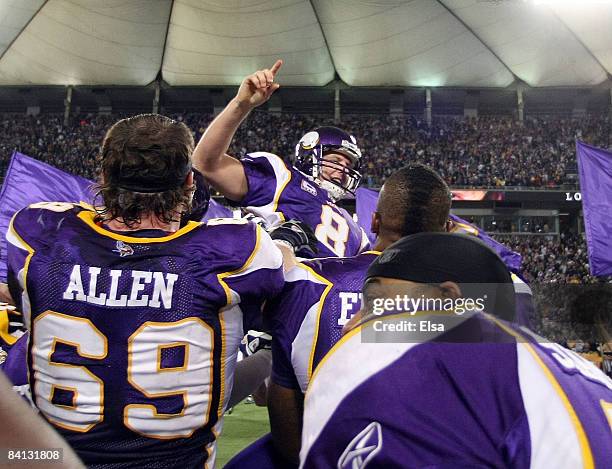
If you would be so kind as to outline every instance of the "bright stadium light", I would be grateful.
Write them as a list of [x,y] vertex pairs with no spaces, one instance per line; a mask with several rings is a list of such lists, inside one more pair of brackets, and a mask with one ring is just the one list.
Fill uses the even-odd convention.
[[607,4],[612,5],[612,0],[531,0],[536,5],[562,6],[580,6],[594,4]]

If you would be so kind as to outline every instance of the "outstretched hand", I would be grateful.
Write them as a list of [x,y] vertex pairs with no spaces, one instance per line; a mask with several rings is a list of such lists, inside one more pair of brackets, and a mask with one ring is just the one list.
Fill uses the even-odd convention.
[[242,82],[238,91],[236,98],[239,104],[247,106],[252,109],[266,102],[271,96],[280,86],[279,84],[274,82],[275,77],[283,62],[279,58],[270,69],[266,69],[260,70],[246,77]]

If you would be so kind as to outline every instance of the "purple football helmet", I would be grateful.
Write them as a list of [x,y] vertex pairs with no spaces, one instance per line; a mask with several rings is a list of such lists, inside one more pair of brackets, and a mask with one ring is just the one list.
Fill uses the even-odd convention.
[[[328,191],[333,198],[339,199],[345,196],[347,192],[353,194],[359,185],[362,176],[359,171],[361,164],[361,152],[354,137],[350,134],[336,127],[327,126],[318,128],[305,134],[296,146],[294,166],[300,171],[312,177],[322,187]],[[349,158],[352,164],[351,169],[330,161],[325,161],[323,157],[328,152],[339,153]],[[321,172],[325,166],[335,170],[341,170],[342,174],[341,181],[324,179]]]

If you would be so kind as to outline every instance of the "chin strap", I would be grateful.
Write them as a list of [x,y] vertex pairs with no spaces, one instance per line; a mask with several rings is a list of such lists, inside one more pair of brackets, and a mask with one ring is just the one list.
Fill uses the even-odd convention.
[[331,199],[335,202],[342,199],[346,196],[347,191],[343,189],[337,185],[329,181],[317,178],[316,181],[319,186],[327,191]]

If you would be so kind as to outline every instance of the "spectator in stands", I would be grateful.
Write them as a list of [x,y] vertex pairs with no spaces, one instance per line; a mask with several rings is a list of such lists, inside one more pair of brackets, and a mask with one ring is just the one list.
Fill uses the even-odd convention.
[[[526,119],[523,123],[507,118],[491,117],[469,118],[436,118],[429,127],[424,120],[412,116],[368,115],[346,115],[340,125],[358,136],[364,144],[364,182],[371,186],[380,186],[391,173],[408,163],[419,162],[434,168],[452,186],[482,186],[490,187],[523,186],[548,187],[576,183],[575,139],[579,138],[596,146],[610,147],[610,117],[593,116],[579,119]],[[50,114],[37,116],[7,115],[0,117],[0,173],[4,173],[11,154],[15,149],[65,170],[93,179],[95,175],[95,160],[104,130],[120,116],[103,116],[83,115],[73,117],[68,126],[63,126],[63,116]],[[229,153],[238,156],[263,148],[280,155],[292,155],[295,140],[315,126],[334,124],[330,116],[284,114],[278,115],[256,111],[237,132]],[[199,138],[214,116],[208,114],[186,113],[170,116],[187,124]]]

